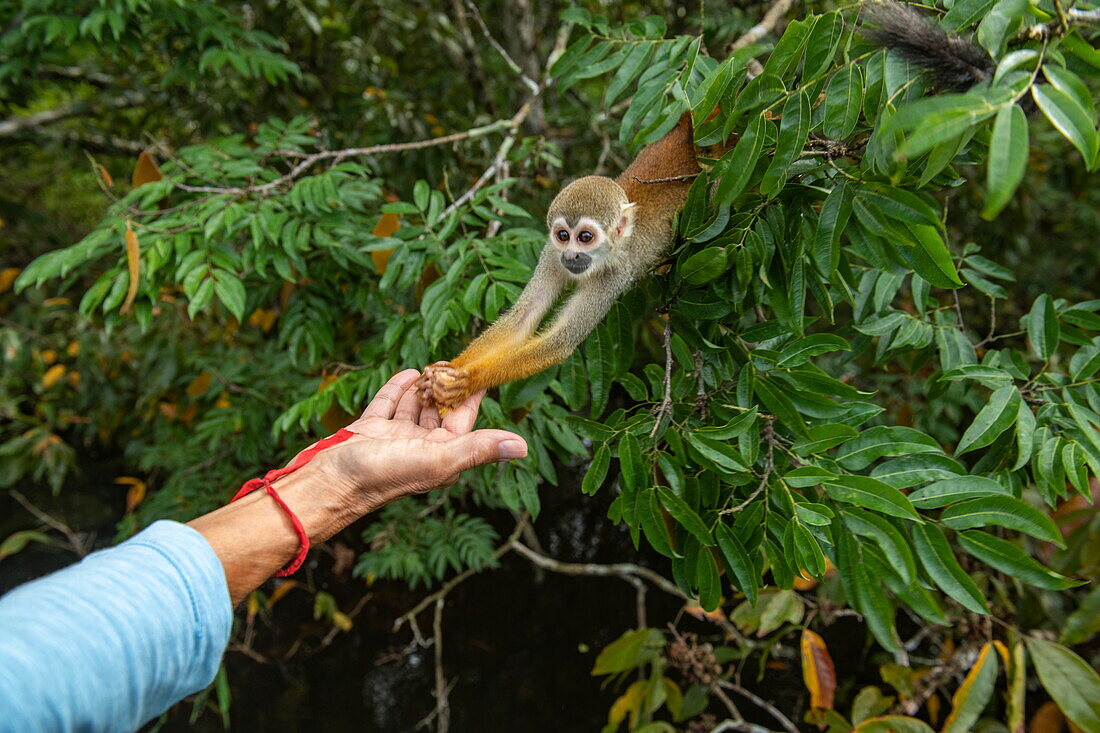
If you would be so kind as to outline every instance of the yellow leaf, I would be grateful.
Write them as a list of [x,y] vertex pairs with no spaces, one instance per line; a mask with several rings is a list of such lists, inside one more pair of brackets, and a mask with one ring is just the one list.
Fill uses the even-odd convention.
[[47,349],[42,351],[40,355],[43,361],[46,365],[50,365],[57,361],[57,352],[51,349]]
[[926,708],[928,712],[929,718],[933,725],[934,725],[938,722],[941,710],[942,703],[938,694],[933,693],[926,702]]
[[804,629],[801,638],[801,659],[804,682],[811,695],[811,708],[833,709],[836,684],[836,676],[833,662],[823,639],[815,632]]
[[22,269],[13,267],[11,267],[0,270],[0,293],[5,292],[11,288],[15,280],[20,273]]
[[943,733],[966,733],[977,720],[992,694],[997,671],[996,656],[992,654],[995,646],[988,642],[983,645],[977,658],[963,682],[952,698],[952,712],[944,722]]
[[187,388],[186,392],[189,397],[198,397],[205,393],[209,386],[211,381],[211,374],[204,370],[197,375],[191,382]]
[[247,598],[247,622],[251,623],[255,617],[259,610],[260,600],[260,595],[259,591],[252,591]]
[[163,175],[160,171],[153,157],[147,151],[142,151],[139,155],[138,160],[132,175],[132,186],[136,188],[146,183],[158,181],[162,179]]
[[227,392],[223,391],[215,402],[215,407],[221,409],[229,408],[232,405]]
[[1017,642],[1013,648],[1011,665],[1006,662],[1006,669],[1008,669],[1009,689],[1006,698],[1006,724],[1011,733],[1024,733],[1026,682],[1026,666],[1025,647],[1023,642]]
[[53,297],[45,299],[42,303],[42,307],[63,306],[71,305],[70,299],[63,297]]
[[75,341],[70,342],[66,348],[66,353],[69,357],[74,358],[79,355],[81,348],[80,342],[73,340]]
[[608,721],[609,726],[618,727],[625,718],[627,714],[636,709],[643,701],[646,690],[647,681],[637,680],[629,686],[624,694],[615,701],[609,710]]
[[332,615],[332,621],[334,626],[345,632],[352,630],[353,623],[350,617],[340,611],[335,611]]
[[143,482],[139,482],[133,485],[128,489],[126,499],[126,513],[132,513],[145,497],[147,489],[147,485]]
[[298,585],[296,581],[292,580],[285,580],[276,587],[269,597],[266,604],[269,609],[271,608],[281,599],[294,588]]
[[61,364],[55,364],[46,371],[42,378],[42,386],[46,389],[48,389],[55,385],[66,373],[66,367]]
[[77,389],[81,383],[81,376],[80,372],[74,371],[70,371],[68,375],[68,381],[70,385],[73,389]]
[[127,229],[125,235],[125,245],[129,278],[129,283],[125,298],[120,309],[121,314],[128,313],[136,297],[138,287],[140,271],[140,248],[137,234],[133,231],[131,222],[127,221]]

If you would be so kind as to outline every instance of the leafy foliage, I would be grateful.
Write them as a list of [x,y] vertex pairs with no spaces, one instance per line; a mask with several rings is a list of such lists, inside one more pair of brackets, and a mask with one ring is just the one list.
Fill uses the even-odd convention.
[[[552,66],[549,110],[582,131],[599,105],[621,114],[616,146],[635,152],[691,112],[700,146],[730,144],[694,182],[667,265],[620,300],[580,350],[563,364],[503,389],[484,402],[483,423],[520,429],[532,449],[529,461],[475,471],[439,500],[395,502],[367,527],[355,574],[430,585],[451,573],[493,566],[499,535],[477,512],[503,508],[538,515],[543,484],[614,494],[608,518],[666,558],[675,583],[707,612],[732,606],[731,621],[744,632],[776,640],[808,623],[802,591],[860,614],[875,642],[892,658],[905,658],[898,612],[943,626],[998,611],[1079,644],[1096,632],[1100,602],[1092,591],[1074,613],[1066,591],[1097,572],[1095,512],[1066,518],[1053,512],[1091,497],[1100,466],[1100,303],[1090,283],[1091,251],[1031,245],[1060,237],[1030,222],[1040,200],[1077,221],[1096,222],[1094,201],[1033,178],[1036,161],[1068,179],[1100,168],[1094,91],[1100,63],[1092,28],[1060,25],[1053,3],[956,1],[937,20],[951,32],[972,31],[997,64],[993,79],[965,93],[935,94],[920,68],[870,45],[855,32],[858,8],[830,9],[789,22],[781,36],[721,54],[703,35],[675,34],[656,16],[619,22],[578,7],[564,11],[575,38]],[[15,288],[0,334],[5,377],[0,382],[0,485],[47,481],[56,493],[72,480],[78,450],[115,450],[155,488],[119,527],[124,534],[157,517],[187,517],[213,507],[244,477],[290,454],[309,435],[338,428],[393,371],[452,355],[518,295],[546,238],[537,217],[568,150],[482,117],[441,165],[404,166],[381,148],[338,150],[339,127],[364,125],[368,139],[389,142],[394,130],[443,135],[400,90],[371,88],[365,122],[318,114],[284,114],[161,147],[158,174],[127,190],[96,169],[97,180],[117,199],[89,235],[0,278],[0,293]],[[219,101],[233,95],[235,79],[266,80],[283,95],[314,79],[286,44],[211,3],[97,4],[81,17],[36,2],[0,46],[0,87],[32,107],[43,92],[23,71],[62,65],[93,44],[111,73],[140,61],[132,50],[180,36],[164,88],[209,80]],[[649,725],[659,709],[682,721],[703,711],[713,685],[697,677],[684,691],[667,676],[662,631],[631,631],[601,654],[597,675],[644,670],[613,706],[608,727]],[[1083,727],[1095,712],[1071,693],[1093,682],[1069,650],[1027,641],[1026,649],[1051,696]],[[896,724],[876,688],[867,688],[837,725],[872,731]],[[988,645],[970,694],[986,689],[997,658]],[[989,694],[954,719],[963,728],[986,708]],[[317,616],[337,619],[333,597],[316,594]],[[1034,267],[1086,273],[1071,286]],[[137,66],[147,85],[168,60]],[[1015,681],[1026,675],[1022,660],[1001,663]],[[511,92],[491,101],[519,107],[525,99]],[[469,128],[466,101],[448,109]],[[1020,34],[1034,24],[1048,24],[1046,35]],[[457,93],[453,82],[424,108]]]

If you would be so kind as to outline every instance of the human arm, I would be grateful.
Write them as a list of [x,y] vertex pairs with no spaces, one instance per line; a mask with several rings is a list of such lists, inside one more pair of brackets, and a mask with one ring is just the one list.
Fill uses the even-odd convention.
[[[354,434],[349,440],[320,452],[312,461],[272,484],[301,522],[312,543],[323,541],[360,517],[403,495],[422,492],[452,484],[463,470],[494,461],[520,458],[526,455],[526,445],[520,436],[501,430],[472,430],[483,393],[475,394],[442,419],[435,407],[421,407],[414,384],[420,375],[414,370],[406,370],[393,377],[377,394],[358,420],[345,428]],[[298,551],[298,541],[286,514],[263,492],[257,491],[188,523],[205,537],[223,564],[231,597],[234,604],[287,563]]]
[[[183,697],[207,686],[216,674],[230,631],[233,605],[295,555],[299,544],[288,518],[267,495],[258,492],[184,525],[161,521],[117,547],[92,554],[72,567],[20,587],[0,599],[0,731],[78,730],[132,731]],[[412,385],[419,374],[412,369],[394,376],[349,429],[355,434],[348,441],[321,452],[303,468],[273,483],[314,541],[325,539],[355,519],[396,498],[452,483],[462,470],[482,463],[525,456],[527,446],[514,434],[497,430],[471,431],[481,395],[477,395],[442,421],[434,408],[422,409]]]

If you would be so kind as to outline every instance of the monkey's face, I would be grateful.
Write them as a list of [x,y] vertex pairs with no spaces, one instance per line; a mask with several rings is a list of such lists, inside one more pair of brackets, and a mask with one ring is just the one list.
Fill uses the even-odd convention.
[[597,272],[609,263],[614,253],[631,234],[633,222],[633,204],[628,202],[624,190],[612,179],[594,176],[587,176],[571,183],[560,192],[550,207],[547,219],[551,244],[558,251],[563,268],[574,277],[585,277]]

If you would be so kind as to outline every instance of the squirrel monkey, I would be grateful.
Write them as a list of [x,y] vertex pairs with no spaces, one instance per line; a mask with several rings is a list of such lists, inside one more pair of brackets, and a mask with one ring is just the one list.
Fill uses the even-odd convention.
[[[477,391],[529,376],[566,359],[604,317],[616,299],[649,271],[671,245],[673,217],[685,203],[692,177],[700,172],[690,115],[685,114],[667,136],[645,147],[618,179],[587,175],[572,182],[559,192],[547,212],[549,238],[530,281],[515,304],[453,360],[427,366],[417,385],[422,405],[436,404],[443,415]],[[864,5],[874,27],[863,30],[864,38],[928,69],[940,90],[963,91],[989,78],[995,65],[986,52],[965,38],[950,36],[916,10],[889,1]],[[543,319],[567,287],[574,288],[550,325],[538,331]]]
[[[617,298],[648,272],[667,250],[673,238],[673,219],[686,200],[692,177],[700,172],[690,115],[686,114],[666,136],[642,149],[630,166],[617,179],[589,175],[571,182],[558,193],[547,211],[549,238],[532,276],[516,303],[451,362],[438,362],[425,368],[417,387],[423,405],[436,404],[443,415],[477,391],[529,376],[565,360],[605,316]],[[567,288],[573,289],[548,327],[537,330],[546,315]]]

